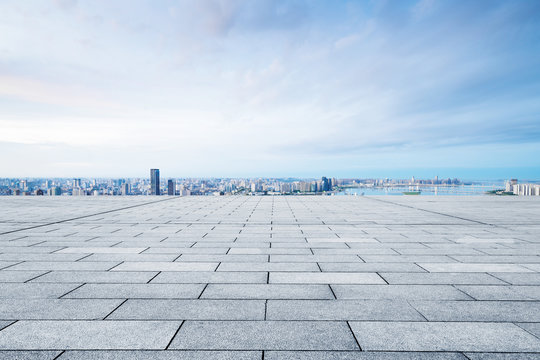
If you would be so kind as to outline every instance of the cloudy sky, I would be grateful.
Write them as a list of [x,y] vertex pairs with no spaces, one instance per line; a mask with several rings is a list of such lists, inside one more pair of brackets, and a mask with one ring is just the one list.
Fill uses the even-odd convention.
[[0,1],[0,176],[147,176],[149,167],[160,167],[163,176],[338,176],[439,177],[490,178],[540,178],[540,1],[454,1],[424,0],[406,1],[184,0],[176,1],[106,0],[10,1]]

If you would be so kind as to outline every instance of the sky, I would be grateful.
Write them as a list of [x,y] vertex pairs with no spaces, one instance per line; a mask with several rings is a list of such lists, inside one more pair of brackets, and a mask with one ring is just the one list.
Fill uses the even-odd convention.
[[458,177],[468,179],[540,178],[540,2],[536,0],[505,1],[403,0],[386,1],[246,0],[91,0],[4,0],[0,6],[0,177],[125,177],[148,176],[149,168],[160,168],[163,177],[399,177]]

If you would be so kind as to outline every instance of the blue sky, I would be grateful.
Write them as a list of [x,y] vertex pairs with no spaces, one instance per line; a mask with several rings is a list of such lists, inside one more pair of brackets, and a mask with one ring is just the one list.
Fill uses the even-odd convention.
[[150,167],[161,168],[163,176],[264,176],[415,177],[518,178],[540,179],[540,1],[441,1],[437,0],[397,1],[274,1],[266,0],[120,1],[100,0],[16,1],[0,1],[0,176],[146,176]]

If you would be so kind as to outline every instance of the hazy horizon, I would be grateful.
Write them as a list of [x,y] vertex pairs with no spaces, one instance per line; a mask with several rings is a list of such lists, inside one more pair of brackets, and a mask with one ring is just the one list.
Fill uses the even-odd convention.
[[272,1],[268,0],[102,1],[53,0],[49,1],[4,1],[0,3],[0,128],[0,177],[147,177],[149,168],[160,168],[163,177],[369,177],[493,179],[540,179],[540,1],[481,1],[465,2],[428,0],[402,1]]

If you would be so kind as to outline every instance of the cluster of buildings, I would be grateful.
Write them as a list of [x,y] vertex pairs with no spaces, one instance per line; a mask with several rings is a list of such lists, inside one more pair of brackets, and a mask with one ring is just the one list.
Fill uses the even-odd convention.
[[216,178],[205,179],[195,178],[175,178],[161,179],[159,169],[150,169],[150,178],[102,179],[86,179],[80,178],[68,179],[64,178],[46,179],[37,178],[31,179],[0,179],[0,195],[14,195],[85,196],[116,195],[169,195],[174,196],[209,195],[228,195],[237,194],[254,195],[277,194],[321,194],[335,192],[344,181],[325,177],[318,179],[301,180],[295,179],[260,178],[252,179]]
[[[159,169],[150,169],[150,178],[98,179],[88,179],[80,178],[68,179],[64,178],[46,179],[39,178],[27,179],[0,179],[0,195],[38,195],[61,196],[142,195],[161,195],[180,196],[203,195],[245,195],[334,194],[342,191],[346,188],[381,188],[405,186],[454,186],[471,185],[456,178],[440,179],[436,177],[432,179],[417,179],[413,177],[409,179],[340,179],[324,177],[317,179],[274,178],[173,178],[161,179]],[[540,184],[518,184],[517,180],[513,179],[507,182],[505,190],[497,190],[507,195],[512,194],[530,196],[540,196]]]
[[517,179],[512,179],[507,181],[505,185],[505,191],[507,194],[511,194],[523,196],[540,196],[540,184],[526,183],[519,184]]

